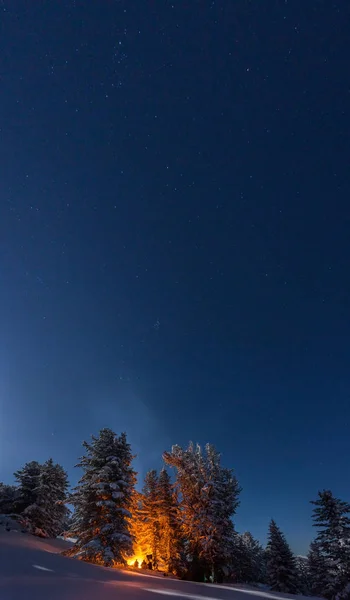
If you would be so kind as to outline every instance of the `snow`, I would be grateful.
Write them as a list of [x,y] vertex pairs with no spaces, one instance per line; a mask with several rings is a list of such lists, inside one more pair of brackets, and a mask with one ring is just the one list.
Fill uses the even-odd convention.
[[153,600],[159,600],[159,594],[170,595],[187,598],[187,600],[249,600],[249,595],[252,600],[270,598],[276,600],[292,599],[297,600],[299,597],[233,586],[204,584],[181,581],[164,577],[157,577],[145,574],[141,577],[135,572],[98,567],[75,559],[64,557],[60,553],[70,545],[61,539],[42,539],[17,531],[9,531],[0,526],[0,600],[64,600],[80,599],[89,600]]
[[40,565],[32,565],[34,569],[35,567],[36,569],[48,572],[54,572],[53,569],[50,569],[46,567],[44,567]]
[[0,514],[0,531],[1,531],[7,528],[7,530],[14,531],[20,531],[24,528],[23,527],[15,518],[10,515],[6,515]]
[[59,536],[58,535],[56,539],[59,539],[64,541],[69,542],[73,544],[76,543],[77,539],[78,538],[69,537]]

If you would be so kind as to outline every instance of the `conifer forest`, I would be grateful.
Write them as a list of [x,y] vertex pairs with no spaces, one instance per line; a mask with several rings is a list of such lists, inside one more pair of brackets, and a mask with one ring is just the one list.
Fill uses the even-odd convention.
[[81,560],[109,567],[120,567],[161,572],[165,575],[196,581],[263,584],[273,591],[342,600],[350,599],[350,504],[334,496],[330,490],[319,491],[310,508],[315,532],[307,557],[295,556],[278,524],[272,519],[269,525],[267,546],[263,547],[249,532],[239,533],[235,527],[235,515],[240,502],[241,488],[232,469],[223,466],[219,452],[210,443],[203,447],[190,443],[186,449],[176,445],[163,454],[163,467],[160,471],[152,470],[147,473],[143,483],[137,481],[137,474],[133,467],[134,455],[125,433],[117,434],[106,427],[83,444],[83,453],[77,464],[81,474],[78,484],[71,490],[64,468],[49,458],[43,465],[35,461],[28,462],[14,474],[15,485],[0,483],[0,514],[4,523],[7,516],[17,520],[25,532],[42,537],[64,536],[74,541],[64,553]]

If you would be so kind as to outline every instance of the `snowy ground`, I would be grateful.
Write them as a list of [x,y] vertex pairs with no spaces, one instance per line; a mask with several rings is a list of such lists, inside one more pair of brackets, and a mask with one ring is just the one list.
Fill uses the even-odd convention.
[[125,571],[106,569],[61,556],[60,552],[67,546],[66,542],[59,540],[45,540],[15,531],[8,531],[0,526],[0,600],[156,600],[160,600],[159,596],[172,596],[183,597],[188,600],[250,600],[256,600],[257,596],[262,599],[270,598],[275,600],[288,598],[288,596],[262,591],[235,587],[198,584]]

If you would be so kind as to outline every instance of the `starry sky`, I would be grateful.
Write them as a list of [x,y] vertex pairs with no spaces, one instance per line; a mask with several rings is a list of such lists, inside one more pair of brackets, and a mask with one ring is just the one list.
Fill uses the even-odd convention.
[[234,467],[243,489],[236,522],[239,531],[249,530],[264,542],[269,518],[274,517],[296,552],[305,553],[312,534],[310,500],[324,487],[349,501],[350,402],[349,397],[350,284],[349,279],[350,238],[349,117],[350,95],[348,28],[350,5],[344,0],[234,0],[81,1],[1,0],[0,139],[0,480],[12,481],[12,472],[27,460],[53,458],[63,464],[74,484],[79,474],[72,468],[81,452],[81,441],[104,426],[126,431],[137,455],[136,466],[142,478],[148,469],[161,467],[161,451],[190,440],[216,443],[226,465]]

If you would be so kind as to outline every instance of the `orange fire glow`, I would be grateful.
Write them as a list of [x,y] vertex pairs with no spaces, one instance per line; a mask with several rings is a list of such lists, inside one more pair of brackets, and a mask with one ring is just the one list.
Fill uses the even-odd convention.
[[138,568],[141,568],[141,565],[143,561],[144,560],[142,556],[133,556],[133,557],[127,560],[128,567],[129,566],[134,566],[136,559],[138,562]]

